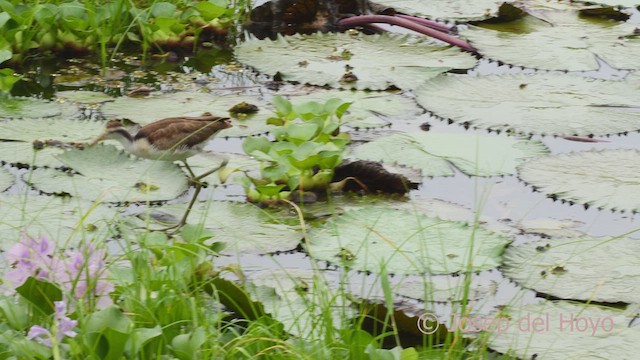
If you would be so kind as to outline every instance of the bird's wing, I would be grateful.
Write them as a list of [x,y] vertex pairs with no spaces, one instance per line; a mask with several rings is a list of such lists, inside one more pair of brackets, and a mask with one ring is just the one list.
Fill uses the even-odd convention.
[[151,145],[160,150],[169,150],[184,147],[194,147],[206,141],[217,132],[230,126],[228,122],[229,118],[214,116],[203,116],[201,117],[179,117],[160,120],[145,126],[139,130],[135,137],[135,141],[144,137]]

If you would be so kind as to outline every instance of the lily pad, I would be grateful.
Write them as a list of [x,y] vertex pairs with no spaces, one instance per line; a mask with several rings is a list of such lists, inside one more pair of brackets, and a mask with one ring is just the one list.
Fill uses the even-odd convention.
[[17,98],[3,98],[0,102],[0,119],[19,118],[42,118],[70,116],[77,112],[78,108],[69,104],[63,104],[41,99],[15,97]]
[[59,160],[67,166],[79,173],[74,175],[53,169],[37,169],[33,171],[30,181],[35,188],[46,193],[66,193],[76,197],[107,202],[140,202],[169,200],[177,197],[187,190],[187,178],[177,165],[168,162],[136,159],[118,150],[113,146],[97,146],[83,150],[72,149],[58,156]]
[[352,102],[352,104],[342,118],[342,122],[346,125],[353,128],[371,128],[389,125],[393,122],[417,117],[421,115],[424,111],[418,107],[414,100],[405,96],[388,92],[342,91],[330,90],[332,91],[315,91],[309,95],[292,97],[292,102],[297,103],[312,101],[323,103],[332,98],[338,98],[345,102]]
[[361,271],[379,272],[383,265],[389,273],[400,274],[420,274],[424,273],[445,274],[466,271],[476,271],[494,268],[500,264],[500,255],[509,240],[481,228],[474,229],[462,223],[442,220],[425,216],[419,213],[380,207],[371,207],[366,209],[352,211],[330,219],[322,227],[312,229],[308,234],[307,249],[310,256]]
[[281,270],[261,271],[250,276],[250,280],[247,284],[247,290],[255,300],[263,304],[265,311],[283,324],[286,332],[305,338],[323,336],[324,327],[319,325],[327,321],[327,315],[331,315],[331,321],[336,329],[347,327],[348,316],[355,315],[345,296],[338,295],[338,289],[329,285],[323,275],[310,270],[287,269]]
[[480,0],[476,1],[456,0],[451,1],[443,0],[433,0],[429,1],[419,0],[380,0],[375,3],[387,6],[393,7],[396,11],[413,15],[435,19],[447,19],[459,21],[482,20],[496,15],[500,6],[504,1],[502,0]]
[[640,69],[640,63],[635,60],[640,57],[640,38],[633,35],[637,24],[625,23],[612,23],[606,20],[579,17],[578,11],[547,11],[543,19],[530,16],[515,21],[499,24],[490,24],[485,27],[471,26],[460,30],[460,35],[468,40],[479,52],[487,57],[510,64],[538,69],[580,71],[596,70],[600,67],[597,58],[601,59],[613,67],[620,69]]
[[396,134],[380,138],[355,148],[352,155],[358,159],[396,163],[421,170],[424,176],[453,176],[456,169],[470,176],[487,176],[508,175],[516,173],[516,166],[525,160],[549,153],[546,147],[540,142],[521,139],[517,138],[466,133],[418,133],[414,134]]
[[409,298],[432,302],[461,302],[465,297],[466,292],[468,301],[484,299],[489,297],[495,295],[498,286],[496,282],[476,276],[473,276],[469,283],[467,284],[464,276],[430,276],[420,280],[413,280],[403,281],[398,287],[394,288],[394,292],[398,294]]
[[567,219],[563,220],[547,219],[541,218],[543,219],[537,219],[523,220],[517,223],[517,227],[522,233],[538,235],[544,237],[564,238],[565,237],[578,237],[585,234],[582,231],[575,229],[585,224],[578,221]]
[[104,126],[102,122],[82,120],[72,120],[64,118],[41,118],[39,119],[28,118],[24,119],[15,119],[0,122],[0,139],[5,140],[9,140],[33,142],[35,140],[45,141],[46,140],[54,140],[62,142],[89,142],[97,137],[103,132]]
[[[226,246],[222,254],[262,254],[295,249],[303,237],[296,228],[285,224],[269,212],[251,204],[213,201],[207,202],[199,202],[195,204],[189,216],[189,223],[204,224],[205,228],[213,230],[215,234],[213,240],[217,242],[223,242]],[[160,212],[171,215],[177,219],[181,217],[186,209],[187,203],[166,205],[158,209],[154,208],[148,212],[151,219],[155,217],[154,213]],[[141,217],[147,215],[143,213]]]
[[3,235],[3,239],[0,243],[0,249],[5,250],[20,240],[21,233],[25,231],[32,237],[38,237],[44,235],[61,246],[74,246],[82,240],[105,240],[109,233],[108,224],[118,215],[115,209],[77,199],[66,199],[55,197],[38,196],[0,195],[0,231]]
[[272,75],[279,74],[283,80],[349,89],[360,89],[383,90],[394,86],[404,89],[411,89],[428,79],[452,69],[468,69],[474,67],[477,61],[471,54],[465,53],[457,48],[434,44],[425,38],[388,34],[368,36],[339,33],[325,34],[318,33],[313,35],[298,35],[279,38],[275,40],[249,40],[237,46],[235,50],[239,61],[256,69],[261,72]]
[[561,74],[522,75],[471,77],[443,76],[428,82],[416,92],[418,103],[438,116],[463,124],[496,131],[511,131],[522,134],[573,135],[597,135],[616,134],[640,129],[640,94],[637,90],[637,86],[627,81],[608,81]]
[[104,93],[100,92],[90,91],[69,90],[67,91],[59,91],[55,94],[58,98],[70,101],[74,103],[87,104],[100,104],[105,102],[114,101],[114,98]]
[[218,185],[226,183],[238,183],[233,180],[243,176],[246,171],[256,178],[260,177],[260,171],[261,163],[258,161],[248,156],[239,154],[225,153],[216,154],[208,152],[204,152],[188,158],[189,165],[196,175],[202,174],[220,165],[224,158],[228,159],[228,164],[222,169],[202,179],[211,185]]
[[508,306],[496,319],[495,324],[501,326],[490,331],[488,346],[495,350],[520,359],[529,359],[533,358],[546,360],[585,359],[632,359],[640,350],[640,326],[628,326],[634,315],[627,315],[623,310],[563,301],[544,301],[539,303],[520,306]]
[[146,125],[153,122],[167,117],[190,116],[199,116],[206,112],[223,116],[229,116],[228,109],[242,101],[257,105],[262,109],[257,113],[248,115],[241,119],[234,119],[232,128],[226,129],[217,136],[233,137],[246,136],[268,132],[271,126],[266,124],[266,119],[274,115],[269,111],[262,111],[266,103],[253,97],[242,95],[226,95],[191,92],[177,92],[177,93],[157,95],[143,98],[121,97],[112,102],[103,105],[102,110],[105,116],[112,118],[126,118],[142,125]]
[[3,192],[15,183],[16,177],[3,167],[0,167],[0,192]]
[[638,177],[640,170],[640,151],[628,149],[616,149],[618,150],[589,151],[561,154],[541,158],[530,161],[519,167],[518,174],[521,179],[547,195],[566,201],[615,210],[640,212],[640,181]]
[[39,150],[34,149],[33,144],[29,142],[13,141],[0,141],[0,160],[16,165],[33,166],[60,167],[65,165],[55,157],[64,152],[62,148],[47,146]]
[[640,250],[640,242],[630,238],[596,238],[583,236],[576,238],[555,238],[507,248],[504,255],[504,274],[523,286],[558,298],[602,302],[614,302],[636,303],[640,302],[640,260],[637,255]]

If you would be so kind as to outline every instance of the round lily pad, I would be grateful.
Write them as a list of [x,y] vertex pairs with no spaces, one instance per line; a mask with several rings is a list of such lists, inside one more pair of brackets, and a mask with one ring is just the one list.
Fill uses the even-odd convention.
[[449,119],[458,123],[496,131],[511,131],[523,134],[570,135],[597,135],[616,134],[640,129],[638,118],[638,107],[640,96],[636,85],[626,81],[608,81],[561,74],[504,75],[476,77],[443,76],[432,80],[416,91],[418,103],[438,116]]
[[0,167],[0,192],[3,192],[15,183],[16,177],[12,174],[5,168],[4,167]]
[[442,220],[425,216],[418,213],[381,207],[371,207],[347,212],[345,214],[332,218],[319,228],[312,229],[308,234],[307,249],[310,256],[361,271],[379,272],[383,265],[388,273],[401,274],[420,274],[424,273],[445,274],[466,271],[477,271],[496,267],[500,262],[500,255],[509,240],[481,228],[474,229],[462,223]]
[[[194,224],[204,224],[205,228],[213,230],[215,234],[213,241],[224,243],[226,247],[221,253],[226,254],[262,254],[295,249],[303,237],[295,227],[287,225],[270,213],[252,204],[214,201],[200,202],[195,204],[188,218],[188,222]],[[174,219],[180,219],[186,209],[186,203],[168,205],[148,210],[150,219],[157,217],[154,213],[163,213],[171,215]],[[147,213],[143,213],[138,216],[145,218]]]
[[272,75],[279,74],[283,80],[349,89],[383,90],[393,86],[403,89],[411,89],[428,79],[452,69],[468,69],[474,67],[477,61],[471,54],[463,52],[457,48],[433,44],[430,39],[407,36],[386,34],[369,36],[339,33],[325,34],[318,33],[311,35],[300,35],[280,37],[276,40],[259,40],[253,39],[240,44],[234,50],[239,61],[256,69],[261,72]]
[[76,197],[107,202],[140,202],[169,200],[177,197],[187,190],[187,178],[182,170],[176,165],[171,162],[136,159],[118,150],[114,146],[101,145],[82,150],[73,149],[59,155],[58,159],[68,167],[79,173],[74,175],[53,169],[37,169],[32,172],[30,182],[35,188],[44,192],[57,194],[66,193]]
[[0,139],[32,142],[36,140],[44,141],[49,140],[54,140],[67,143],[70,142],[89,142],[96,138],[103,132],[104,126],[102,122],[82,120],[72,120],[65,118],[42,118],[38,119],[28,118],[23,119],[15,119],[0,122]]
[[530,16],[510,22],[499,24],[491,24],[484,27],[472,26],[460,30],[460,35],[465,38],[484,56],[510,64],[538,69],[580,71],[597,70],[600,66],[597,59],[600,58],[613,67],[620,69],[640,69],[640,63],[635,60],[640,57],[640,38],[635,34],[636,24],[626,23],[613,24],[605,20],[580,17],[578,11],[546,11],[543,18]]
[[518,176],[524,181],[549,196],[563,200],[595,207],[623,211],[640,211],[640,182],[637,177],[640,172],[640,151],[628,149],[616,149],[618,150],[586,151],[562,154],[539,158],[528,162],[520,166],[518,170]]
[[260,173],[261,163],[258,161],[246,155],[227,153],[222,153],[216,154],[208,152],[204,152],[188,158],[188,164],[197,176],[217,167],[221,164],[224,159],[228,159],[228,164],[223,168],[208,176],[202,179],[211,185],[216,185],[228,183],[235,183],[234,179],[240,177],[244,177],[245,172],[251,173],[253,177],[260,177]]
[[453,176],[456,169],[468,175],[485,176],[510,175],[516,173],[516,166],[525,160],[547,154],[548,150],[542,143],[518,138],[467,133],[418,133],[414,134],[396,134],[380,138],[355,148],[352,156],[358,159],[396,163],[421,170],[424,176]]
[[431,302],[459,302],[463,300],[466,292],[468,300],[476,300],[485,299],[496,294],[498,284],[493,281],[476,276],[474,276],[467,284],[464,276],[430,276],[419,280],[414,279],[402,282],[398,287],[394,288],[394,292],[402,296]]
[[76,103],[85,104],[100,104],[105,102],[114,101],[114,98],[104,93],[101,92],[89,91],[69,90],[67,91],[59,91],[55,94],[58,98]]
[[229,109],[233,106],[244,101],[251,104],[258,105],[260,111],[242,118],[232,120],[233,127],[220,132],[217,136],[235,137],[252,135],[266,132],[271,128],[266,123],[266,119],[274,115],[271,111],[265,111],[264,107],[266,103],[254,97],[239,95],[226,95],[191,92],[178,92],[142,98],[122,97],[102,106],[102,110],[105,116],[112,118],[126,118],[141,125],[145,125],[164,118],[183,116],[199,116],[206,112],[221,116],[229,116]]
[[3,235],[3,239],[0,243],[0,249],[6,250],[19,240],[23,231],[35,238],[43,235],[62,246],[74,246],[81,241],[101,241],[107,238],[109,231],[108,225],[117,215],[116,209],[77,199],[30,195],[26,197],[22,195],[4,195],[0,196],[0,231]]
[[508,306],[494,318],[486,318],[486,324],[492,323],[497,326],[490,328],[488,346],[496,351],[507,354],[515,358],[526,359],[562,360],[571,359],[634,359],[640,350],[640,326],[628,326],[634,316],[619,309],[561,301],[544,301],[539,303],[520,306]]
[[377,4],[393,7],[396,11],[413,15],[435,19],[447,19],[459,21],[480,20],[488,18],[496,15],[500,6],[504,1],[500,0],[480,0],[476,1],[456,0],[452,1],[444,0],[433,0],[429,1],[419,0],[378,0]]
[[504,255],[504,274],[523,286],[558,298],[602,302],[614,302],[636,303],[640,302],[640,260],[637,255],[640,251],[640,242],[630,238],[596,238],[584,236],[576,238],[553,238],[518,246],[508,247]]
[[31,142],[11,141],[0,141],[0,160],[16,165],[32,166],[59,167],[65,165],[55,157],[64,152],[64,149],[57,147],[45,146],[43,149],[37,150]]
[[70,116],[78,111],[78,107],[68,104],[63,104],[41,99],[33,98],[23,98],[19,97],[13,98],[3,98],[0,102],[0,119],[17,118],[42,118]]

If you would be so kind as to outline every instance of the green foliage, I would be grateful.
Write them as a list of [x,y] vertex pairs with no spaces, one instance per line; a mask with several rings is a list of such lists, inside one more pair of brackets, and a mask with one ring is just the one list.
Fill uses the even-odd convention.
[[350,138],[348,134],[339,132],[342,117],[352,103],[343,103],[340,99],[330,99],[326,103],[310,102],[294,105],[282,97],[276,97],[273,102],[276,109],[276,116],[267,120],[269,124],[277,126],[272,132],[275,142],[264,136],[247,138],[243,144],[244,152],[262,162],[261,178],[257,179],[249,177],[245,184],[249,201],[262,202],[276,202],[290,197],[292,191],[312,191],[317,192],[326,191],[333,178],[334,168],[342,162],[345,148]]

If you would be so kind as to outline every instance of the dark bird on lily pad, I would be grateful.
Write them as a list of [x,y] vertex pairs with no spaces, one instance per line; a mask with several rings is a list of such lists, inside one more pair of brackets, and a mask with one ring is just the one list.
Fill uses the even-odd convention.
[[230,118],[213,115],[206,113],[198,117],[173,117],[159,120],[142,127],[134,134],[130,133],[120,121],[114,120],[108,122],[104,133],[91,143],[90,147],[104,140],[115,140],[121,143],[127,152],[142,158],[167,161],[181,161],[189,173],[190,179],[196,186],[196,191],[189,206],[180,223],[172,228],[179,228],[183,226],[202,186],[200,180],[213,173],[226,165],[227,159],[219,166],[197,177],[186,162],[188,158],[200,152],[211,138],[222,130],[232,127]]

